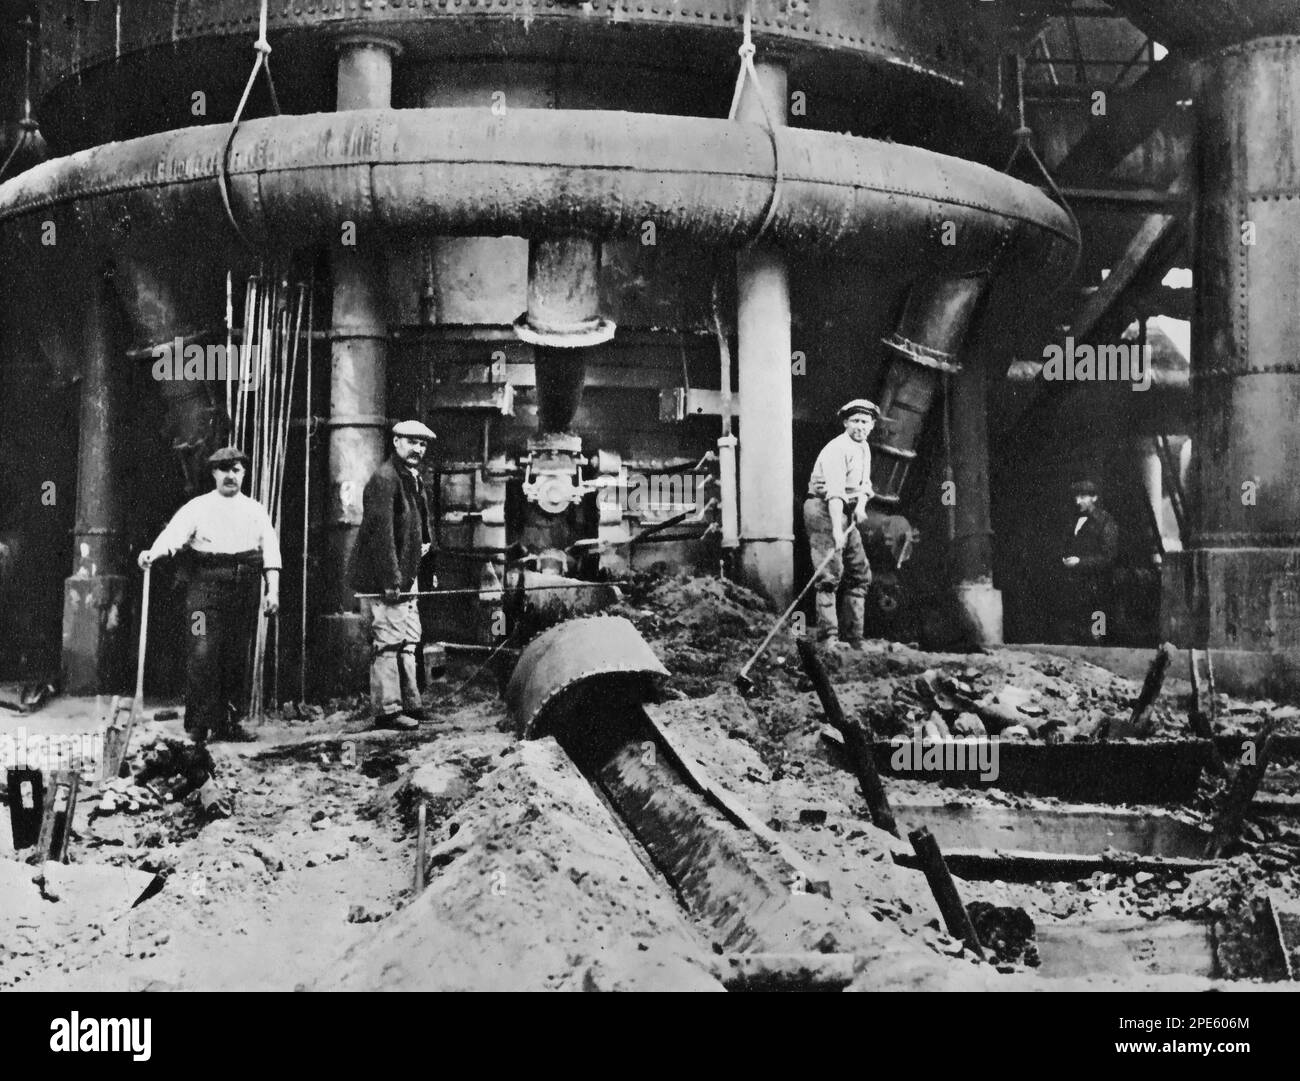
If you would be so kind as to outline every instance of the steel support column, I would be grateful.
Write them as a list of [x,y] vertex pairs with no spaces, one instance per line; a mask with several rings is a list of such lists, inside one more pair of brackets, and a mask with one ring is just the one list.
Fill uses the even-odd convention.
[[129,664],[130,624],[128,561],[125,542],[121,439],[124,410],[126,367],[122,327],[111,279],[100,272],[89,277],[91,292],[84,311],[84,350],[80,396],[79,443],[73,569],[65,581],[62,641],[63,691],[72,694],[98,694],[122,689]]
[[[355,689],[369,667],[369,646],[363,619],[348,583],[349,565],[363,515],[362,496],[367,480],[384,459],[387,445],[387,330],[381,257],[371,236],[341,237],[333,262],[332,350],[331,354],[326,557],[321,657],[328,659],[321,672],[336,691]],[[399,50],[395,43],[369,37],[348,37],[339,42],[337,111],[390,107],[394,58]]]
[[[740,566],[744,581],[781,607],[793,597],[794,502],[790,298],[786,256],[769,249],[753,247],[737,255],[737,312],[740,463],[739,468],[740,538]],[[758,63],[759,88],[747,81],[739,106],[737,121],[764,124],[764,112],[757,93],[765,94],[772,123],[784,126],[786,114],[787,76],[784,67],[771,63]]]

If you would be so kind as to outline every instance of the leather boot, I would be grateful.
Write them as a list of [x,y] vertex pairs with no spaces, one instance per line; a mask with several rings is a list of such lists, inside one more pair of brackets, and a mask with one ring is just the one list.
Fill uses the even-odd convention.
[[829,645],[837,643],[839,639],[839,625],[836,592],[818,589],[815,594],[816,600],[816,622],[817,638]]
[[851,594],[846,599],[849,622],[844,634],[844,640],[846,644],[855,647],[860,647],[863,641],[863,637],[865,617],[865,596],[858,594]]

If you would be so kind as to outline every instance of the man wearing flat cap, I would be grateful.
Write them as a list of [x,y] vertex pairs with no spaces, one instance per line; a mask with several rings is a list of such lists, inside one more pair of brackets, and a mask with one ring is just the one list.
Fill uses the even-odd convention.
[[159,559],[182,553],[187,584],[185,729],[197,740],[250,739],[237,724],[250,695],[246,680],[250,647],[256,631],[257,603],[263,579],[265,583],[264,611],[269,615],[278,611],[281,556],[278,539],[266,508],[241,492],[248,458],[236,447],[224,447],[208,457],[215,484],[214,489],[183,504],[149,549],[140,553],[138,563],[144,569]]
[[[845,431],[830,441],[819,454],[813,469],[803,512],[814,566],[819,566],[833,550],[836,554],[821,574],[815,589],[817,634],[829,645],[860,645],[863,639],[866,591],[872,579],[860,532],[873,491],[870,480],[871,456],[867,441],[880,415],[879,407],[865,399],[854,399],[838,410]],[[850,621],[841,638],[837,596],[841,587],[845,592]]]
[[351,569],[351,582],[354,592],[382,594],[382,599],[369,600],[371,635],[370,691],[376,727],[414,730],[427,717],[416,681],[417,652],[423,636],[416,597],[409,595],[416,589],[421,562],[433,548],[433,523],[419,466],[435,433],[422,423],[407,419],[392,428],[392,455],[373,472],[362,495],[364,512]]
[[1098,503],[1098,486],[1092,480],[1082,480],[1073,484],[1071,489],[1076,510],[1074,525],[1064,545],[1061,558],[1067,588],[1064,595],[1068,609],[1066,635],[1081,642],[1093,642],[1097,637],[1094,621],[1096,613],[1105,612],[1110,599],[1112,571],[1117,558],[1119,533],[1115,521]]

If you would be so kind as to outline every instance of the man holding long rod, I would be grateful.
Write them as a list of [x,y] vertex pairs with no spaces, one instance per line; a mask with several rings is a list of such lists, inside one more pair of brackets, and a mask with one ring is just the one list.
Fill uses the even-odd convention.
[[[867,440],[881,414],[877,405],[865,399],[853,399],[837,411],[845,431],[825,445],[814,466],[804,507],[804,520],[814,564],[823,565],[831,552],[837,553],[822,570],[816,587],[817,634],[829,646],[860,646],[863,641],[866,593],[872,579],[860,532],[873,491],[871,484],[871,455]],[[849,621],[841,636],[837,598],[842,587],[846,595]]]
[[187,645],[185,728],[195,740],[250,739],[237,722],[247,700],[246,675],[249,642],[254,632],[260,581],[265,576],[264,610],[270,615],[278,611],[281,556],[277,535],[265,506],[241,492],[248,458],[239,448],[226,446],[209,457],[215,489],[184,504],[138,562],[142,568],[184,551],[188,576],[186,641]]
[[392,430],[392,454],[371,474],[363,493],[363,516],[351,568],[351,585],[355,594],[378,593],[383,598],[362,601],[370,607],[371,651],[370,688],[376,728],[414,729],[429,716],[422,703],[416,680],[416,658],[422,635],[417,599],[409,594],[416,584],[421,562],[433,548],[433,525],[420,467],[434,432],[419,421],[409,420],[397,423]]

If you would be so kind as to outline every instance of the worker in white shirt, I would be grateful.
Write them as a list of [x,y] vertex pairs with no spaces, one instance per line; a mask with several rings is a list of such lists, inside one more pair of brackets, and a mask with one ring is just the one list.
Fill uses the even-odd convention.
[[[845,431],[830,441],[819,454],[810,477],[808,496],[804,505],[804,519],[814,566],[818,566],[833,549],[837,553],[821,574],[815,590],[817,634],[827,645],[860,645],[863,639],[866,593],[872,579],[860,532],[873,491],[870,480],[871,456],[867,441],[881,413],[877,405],[865,399],[855,399],[843,405],[838,414]],[[850,621],[841,634],[838,613],[838,591],[844,588]]]
[[182,505],[151,547],[138,556],[142,569],[159,559],[183,553],[184,570],[188,573],[186,640],[187,644],[185,728],[195,740],[248,739],[238,722],[249,696],[245,671],[255,630],[260,582],[265,578],[264,610],[269,616],[278,610],[281,555],[278,540],[266,508],[241,492],[248,458],[236,447],[225,447],[208,457],[215,483],[215,489]]

